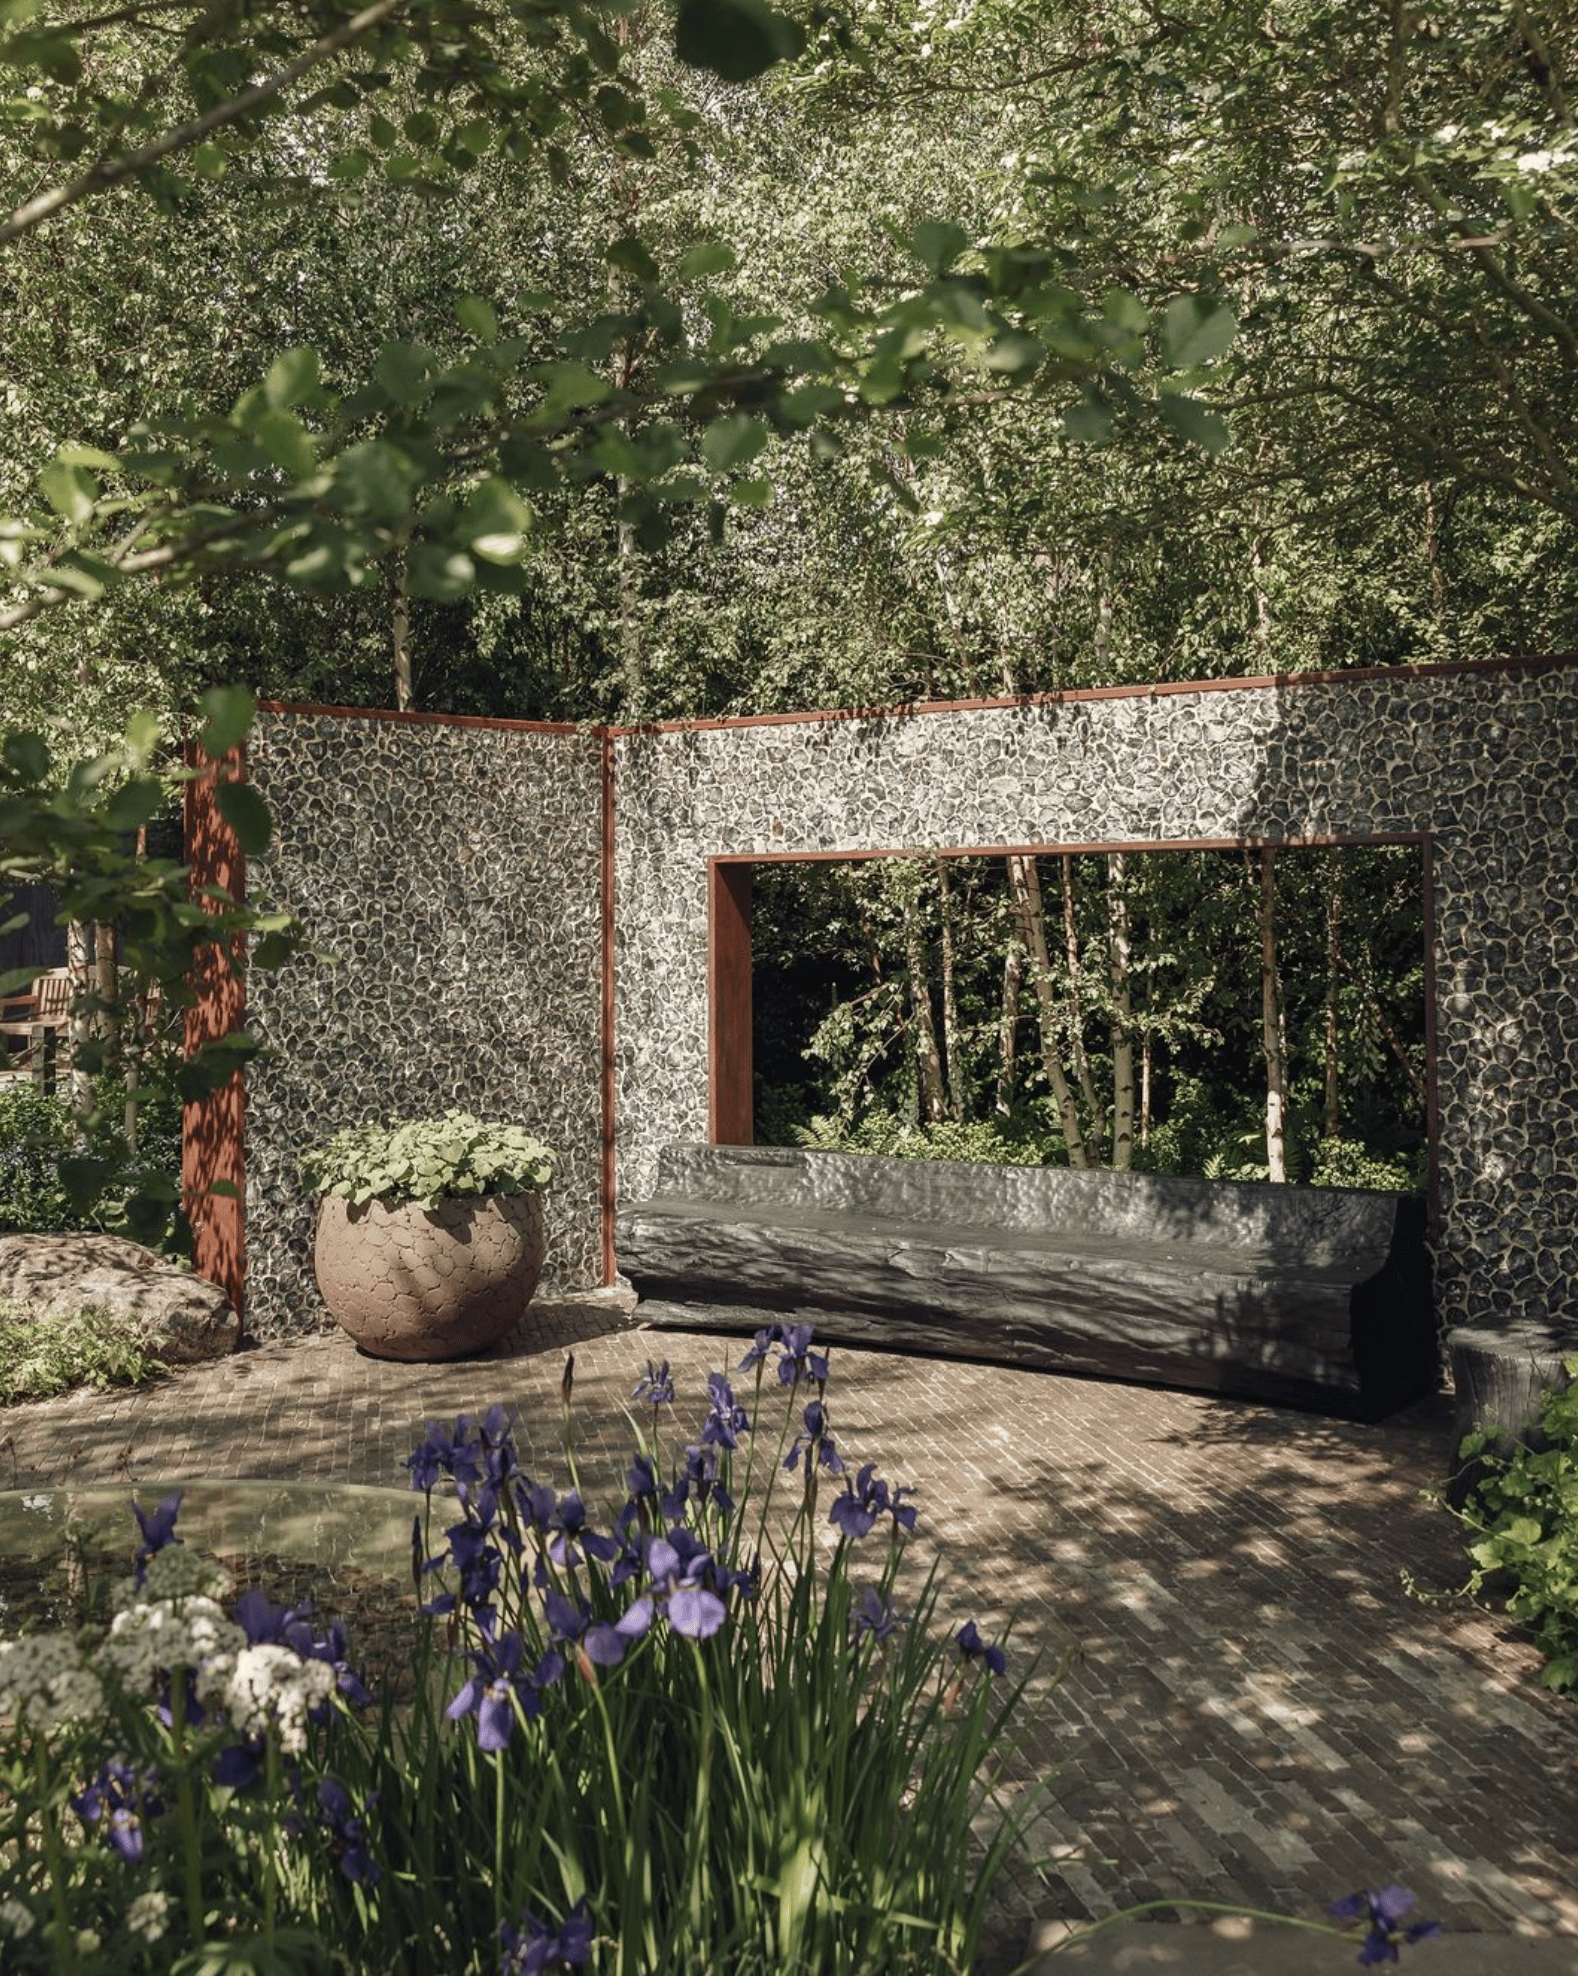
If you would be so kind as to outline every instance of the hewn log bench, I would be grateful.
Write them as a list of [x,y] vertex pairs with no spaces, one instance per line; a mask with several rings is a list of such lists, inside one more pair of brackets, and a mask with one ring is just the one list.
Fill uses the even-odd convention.
[[1435,1389],[1440,1374],[1421,1198],[1345,1190],[1261,1186],[1139,1174],[912,1161],[791,1149],[679,1145],[662,1149],[655,1193],[618,1214],[618,1264],[642,1298],[641,1316],[657,1324],[749,1330],[773,1318],[810,1319],[825,1338],[1233,1394],[1373,1420]]

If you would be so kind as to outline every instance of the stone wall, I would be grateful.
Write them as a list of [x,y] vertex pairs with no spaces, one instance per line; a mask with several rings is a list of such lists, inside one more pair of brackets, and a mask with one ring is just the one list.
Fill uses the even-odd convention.
[[528,1126],[560,1154],[559,1178],[547,1198],[548,1258],[543,1287],[578,1288],[601,1281],[601,741],[569,731],[265,711],[249,744],[249,771],[277,818],[277,845],[248,872],[251,892],[298,911],[334,966],[305,962],[249,982],[251,1023],[273,1053],[247,1073],[247,1333],[263,1339],[325,1322],[309,1263],[313,1209],[296,1172],[297,1154],[347,1124],[461,1108]]
[[615,741],[616,1095],[621,1201],[636,1199],[650,1186],[660,1144],[707,1138],[707,858],[922,848],[1043,847],[1429,835],[1434,882],[1440,1227],[1437,1304],[1445,1324],[1512,1311],[1572,1322],[1578,1309],[1578,664],[1564,668],[1496,668],[1066,700],[1023,706],[661,730],[624,735]]

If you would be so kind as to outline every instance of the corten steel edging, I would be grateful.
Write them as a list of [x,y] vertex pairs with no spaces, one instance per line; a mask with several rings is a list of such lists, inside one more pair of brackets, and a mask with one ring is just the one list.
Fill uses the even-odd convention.
[[[193,1228],[195,1272],[224,1290],[239,1315],[245,1310],[245,1085],[239,1068],[224,1086],[184,1105],[182,1117],[182,1198]],[[226,891],[237,904],[245,900],[246,857],[213,800],[216,781],[241,779],[245,772],[244,750],[239,746],[215,761],[200,756],[194,744],[187,751],[188,763],[202,771],[186,784],[184,798],[185,845],[192,893],[208,911],[218,907],[198,896],[206,886]],[[215,942],[203,948],[192,974],[195,1003],[185,1011],[183,1042],[187,1055],[243,1027],[245,1018],[244,941],[238,937],[227,952]],[[215,1182],[226,1182],[236,1190],[230,1197],[212,1193]]]
[[1222,692],[1297,689],[1301,687],[1399,679],[1416,680],[1465,675],[1578,670],[1578,653],[1480,660],[1442,661],[1416,665],[1329,670],[1188,681],[1167,681],[1110,687],[1057,689],[1041,693],[890,704],[772,714],[708,717],[605,727],[602,731],[616,739],[663,733],[685,733],[820,722],[854,722],[1131,699],[1152,700],[1164,697]]
[[600,740],[601,780],[601,1096],[600,1205],[602,1270],[605,1287],[616,1282],[615,1203],[617,1180],[616,1129],[615,978],[615,839],[616,817],[612,742],[605,733]]

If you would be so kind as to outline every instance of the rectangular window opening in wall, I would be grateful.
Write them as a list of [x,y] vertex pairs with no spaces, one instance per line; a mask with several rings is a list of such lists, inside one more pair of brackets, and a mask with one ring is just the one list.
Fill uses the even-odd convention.
[[1433,1131],[1427,845],[1410,842],[923,853],[713,863],[711,1138],[720,1143],[776,1144],[1006,1164],[1108,1167],[1233,1179],[1414,1190],[1429,1185]]

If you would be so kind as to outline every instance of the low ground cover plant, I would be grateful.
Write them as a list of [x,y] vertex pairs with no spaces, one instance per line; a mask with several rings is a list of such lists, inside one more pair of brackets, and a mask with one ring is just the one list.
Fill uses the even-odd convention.
[[[966,1972],[1030,1803],[991,1816],[1025,1676],[971,1620],[938,1625],[944,1584],[937,1568],[910,1584],[911,1492],[848,1460],[831,1430],[825,1360],[806,1329],[771,1326],[745,1354],[748,1406],[723,1372],[712,1374],[699,1433],[676,1435],[668,1367],[650,1366],[635,1394],[648,1418],[608,1516],[582,1495],[566,1380],[566,1489],[527,1473],[503,1410],[431,1428],[406,1464],[423,1506],[413,1522],[413,1566],[423,1614],[413,1701],[368,1694],[342,1626],[251,1590],[230,1601],[224,1574],[181,1541],[178,1495],[136,1514],[142,1541],[105,1624],[0,1643],[0,1941],[7,1970],[237,1972],[526,1973],[568,1965],[612,1972]],[[761,1419],[763,1390],[784,1400],[775,1424]]]
[[1568,1384],[1545,1393],[1532,1445],[1521,1442],[1509,1451],[1496,1446],[1484,1432],[1471,1433],[1460,1445],[1460,1460],[1473,1466],[1474,1484],[1456,1513],[1467,1531],[1473,1568],[1464,1591],[1475,1596],[1487,1590],[1504,1596],[1507,1612],[1528,1628],[1545,1659],[1542,1683],[1559,1692],[1578,1693],[1578,1358],[1563,1362]]
[[358,1207],[376,1198],[390,1205],[411,1201],[431,1209],[443,1198],[523,1193],[547,1187],[552,1178],[555,1155],[523,1127],[479,1118],[455,1109],[439,1118],[367,1124],[345,1128],[323,1146],[301,1155],[303,1177],[315,1193],[343,1197]]
[[97,1389],[137,1385],[162,1375],[168,1368],[147,1351],[132,1325],[112,1312],[90,1309],[67,1317],[40,1319],[24,1303],[0,1296],[0,1406],[41,1399],[86,1386]]

